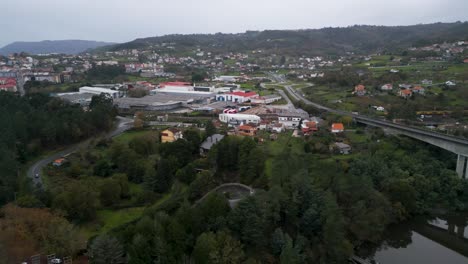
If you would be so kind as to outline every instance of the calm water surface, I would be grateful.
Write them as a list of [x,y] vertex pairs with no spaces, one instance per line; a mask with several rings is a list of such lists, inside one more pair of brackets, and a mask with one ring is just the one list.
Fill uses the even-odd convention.
[[429,219],[419,219],[406,223],[390,227],[383,242],[373,255],[375,260],[382,264],[413,264],[417,263],[430,264],[468,264],[468,213],[463,213]]

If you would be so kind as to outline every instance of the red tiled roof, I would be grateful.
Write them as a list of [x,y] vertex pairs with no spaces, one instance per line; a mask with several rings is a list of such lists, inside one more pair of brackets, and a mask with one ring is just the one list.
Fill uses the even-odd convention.
[[412,94],[412,91],[408,89],[403,89],[405,90],[401,90],[400,92],[405,95],[408,95]]
[[332,130],[344,130],[344,125],[341,123],[333,123],[332,126]]
[[239,130],[251,130],[255,128],[249,125],[241,125],[240,127],[239,125]]

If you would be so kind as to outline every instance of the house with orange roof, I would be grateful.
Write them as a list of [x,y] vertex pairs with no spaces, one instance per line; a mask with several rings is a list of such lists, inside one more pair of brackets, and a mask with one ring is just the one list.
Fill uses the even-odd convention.
[[52,164],[53,166],[58,167],[62,166],[66,161],[66,159],[64,158],[57,158],[59,159],[55,159]]
[[343,123],[333,123],[331,127],[331,132],[334,133],[339,133],[344,132],[344,127]]
[[257,128],[255,126],[251,125],[240,125],[238,128],[237,134],[243,136],[251,136],[251,137],[255,136],[256,132],[257,132]]
[[354,90],[354,94],[356,94],[358,96],[364,96],[366,93],[366,89],[364,85],[360,84],[356,86],[355,86]]
[[304,134],[308,134],[312,132],[318,131],[318,126],[317,122],[312,121],[304,120],[301,125],[301,129]]
[[413,93],[424,94],[425,92],[425,88],[421,86],[418,85],[418,86],[413,87],[412,90]]
[[408,89],[403,89],[399,91],[399,96],[400,96],[406,99],[407,98],[411,97],[413,93],[412,90]]

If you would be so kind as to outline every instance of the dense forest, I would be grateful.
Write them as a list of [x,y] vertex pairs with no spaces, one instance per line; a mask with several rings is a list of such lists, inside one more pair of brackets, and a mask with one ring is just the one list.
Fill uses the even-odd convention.
[[156,44],[169,43],[176,43],[178,51],[200,47],[215,53],[242,52],[261,49],[275,54],[296,55],[339,55],[348,52],[353,52],[365,54],[387,50],[399,50],[414,46],[419,46],[446,41],[454,41],[467,39],[468,23],[457,22],[455,23],[445,23],[425,24],[409,26],[369,26],[359,25],[341,28],[331,28],[296,30],[281,30],[249,31],[237,34],[224,34],[220,33],[214,34],[170,35],[137,39],[130,42],[103,47],[96,49],[97,52],[108,51],[116,51],[124,49],[146,49]]
[[[141,127],[114,139],[97,139],[67,158],[70,162],[62,167],[48,166],[44,171],[48,180],[47,190],[30,188],[18,175],[25,164],[45,150],[78,141],[111,128],[114,114],[111,101],[105,96],[94,96],[88,112],[55,98],[37,94],[22,97],[0,92],[2,141],[0,167],[1,171],[2,205],[13,200],[17,191],[17,202],[3,206],[0,217],[0,260],[16,261],[40,251],[76,256],[85,249],[92,263],[345,263],[350,256],[364,250],[370,255],[382,241],[387,227],[419,215],[444,210],[466,210],[468,206],[468,183],[457,176],[453,169],[455,157],[445,152],[407,138],[385,136],[381,130],[356,127],[356,135],[366,139],[363,143],[354,145],[354,154],[347,156],[335,155],[328,147],[338,140],[348,140],[346,135],[335,135],[323,129],[310,137],[294,138],[284,134],[276,140],[269,140],[267,134],[254,139],[248,137],[226,136],[204,156],[199,153],[200,142],[218,131],[210,121],[206,123],[204,132],[194,128],[184,129],[184,138],[171,143],[159,143],[160,129],[145,130]],[[142,212],[134,220],[105,231],[99,231],[98,212],[118,210],[120,208],[141,208]],[[255,194],[246,197],[232,208],[228,201],[229,195],[209,191],[225,182],[238,182],[254,187]],[[344,117],[323,114],[326,122],[352,122]]]
[[115,114],[111,99],[104,96],[98,96],[94,97],[91,104],[90,111],[85,111],[78,105],[72,105],[60,99],[41,94],[33,94],[22,97],[10,93],[0,92],[0,205],[13,200],[17,191],[28,191],[20,188],[28,185],[20,175],[23,165],[43,152],[63,145],[67,145],[95,135],[112,127]]
[[[177,263],[191,258],[197,263],[344,263],[354,250],[365,244],[378,244],[385,229],[390,223],[397,223],[418,214],[427,213],[436,208],[464,209],[468,201],[468,184],[459,179],[453,171],[448,170],[445,161],[433,158],[437,153],[424,147],[396,139],[385,140],[371,144],[366,152],[349,161],[318,158],[322,139],[316,139],[306,143],[290,142],[274,154],[249,138],[227,137],[210,154],[210,163],[217,168],[216,172],[199,174],[189,185],[188,196],[180,197],[155,210],[149,210],[142,219],[115,233],[127,250],[130,263]],[[259,189],[257,194],[242,201],[234,209],[230,208],[224,196],[213,194],[196,206],[191,206],[190,201],[200,197],[199,191],[205,192],[217,182],[232,181],[234,177]],[[179,158],[168,174],[156,174],[156,180],[171,182],[174,177],[175,168],[185,168],[183,160]],[[166,170],[166,165],[160,163],[157,171]],[[178,158],[169,155],[169,160]]]
[[[324,131],[306,140],[286,137],[277,142],[260,143],[248,137],[227,136],[215,146],[206,157],[199,157],[197,145],[207,136],[191,128],[184,133],[185,139],[170,143],[159,143],[157,137],[150,135],[137,137],[125,142],[118,141],[100,142],[97,147],[105,152],[81,158],[81,175],[96,175],[88,180],[80,175],[81,188],[75,184],[55,196],[52,207],[66,212],[65,216],[71,221],[89,221],[95,217],[92,211],[98,208],[81,204],[115,207],[127,199],[150,205],[139,219],[94,238],[88,248],[92,263],[108,263],[113,258],[122,263],[345,263],[348,257],[364,247],[369,248],[379,245],[388,226],[437,209],[464,210],[468,204],[468,183],[458,178],[452,168],[453,158],[440,151],[404,138],[387,138],[377,130],[371,133],[371,140],[359,149],[359,153],[349,159],[334,159],[326,146],[335,140],[334,136]],[[245,199],[232,209],[223,195],[214,192],[198,203],[200,198],[223,182],[240,182],[256,188],[256,194]],[[135,199],[128,189],[128,184],[142,184],[145,192]],[[72,165],[61,177],[72,174]],[[214,128],[207,128],[208,134],[214,133]],[[166,196],[163,202],[153,203]]]

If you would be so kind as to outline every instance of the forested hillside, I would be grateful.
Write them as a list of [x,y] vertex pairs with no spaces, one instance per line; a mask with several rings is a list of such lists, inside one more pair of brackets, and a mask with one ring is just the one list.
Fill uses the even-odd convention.
[[89,49],[93,49],[99,47],[114,44],[110,42],[104,42],[81,40],[53,40],[55,41],[45,40],[47,41],[29,42],[14,42],[5,46],[0,49],[0,54],[5,55],[24,52],[31,54],[59,53],[68,54],[77,54],[85,51]]
[[426,45],[428,44],[468,39],[468,22],[441,23],[407,26],[355,26],[340,28],[332,28],[297,30],[280,30],[250,31],[238,34],[224,34],[220,33],[214,34],[170,35],[138,39],[126,43],[103,47],[95,51],[115,51],[125,49],[147,49],[156,44],[169,43],[175,43],[178,52],[183,52],[184,48],[188,49],[196,47],[203,47],[206,51],[219,52],[242,52],[261,49],[273,53],[296,55],[305,55],[344,54],[345,52],[368,53],[386,50],[396,50],[414,46]]
[[0,205],[4,205],[5,203],[14,199],[14,192],[20,191],[20,186],[28,186],[21,182],[20,174],[21,166],[44,151],[73,143],[111,128],[114,114],[112,102],[101,96],[93,98],[92,109],[86,113],[79,105],[71,105],[60,99],[41,94],[33,94],[23,97],[0,91]]

